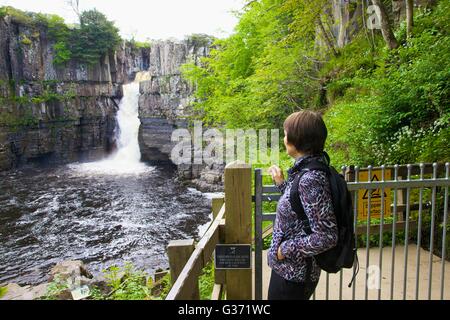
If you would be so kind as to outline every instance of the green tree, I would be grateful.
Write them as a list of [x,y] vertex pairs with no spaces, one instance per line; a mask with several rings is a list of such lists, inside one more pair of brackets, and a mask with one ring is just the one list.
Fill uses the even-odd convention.
[[80,25],[79,29],[74,29],[71,36],[71,50],[73,58],[74,58],[82,62],[93,64],[98,62],[100,58],[110,50],[114,50],[120,42],[119,29],[115,27],[113,22],[109,21],[105,15],[95,9],[82,12],[80,16]]

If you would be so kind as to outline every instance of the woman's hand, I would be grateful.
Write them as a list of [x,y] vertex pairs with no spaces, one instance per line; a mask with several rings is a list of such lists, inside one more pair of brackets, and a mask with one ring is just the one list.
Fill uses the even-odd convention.
[[272,178],[276,185],[280,185],[285,181],[284,177],[283,172],[278,166],[274,165],[273,165],[268,169],[268,173],[272,176]]
[[281,251],[281,247],[282,246],[278,247],[277,256],[278,260],[283,260],[286,258],[282,255]]

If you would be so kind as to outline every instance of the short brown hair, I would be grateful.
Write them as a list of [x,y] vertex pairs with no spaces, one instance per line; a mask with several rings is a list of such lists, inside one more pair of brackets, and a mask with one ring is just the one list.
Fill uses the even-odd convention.
[[309,154],[319,154],[323,152],[324,146],[327,136],[327,129],[322,117],[319,113],[307,110],[301,110],[303,111],[296,112],[287,117],[284,123],[284,129],[286,132],[288,142],[294,145],[297,150]]

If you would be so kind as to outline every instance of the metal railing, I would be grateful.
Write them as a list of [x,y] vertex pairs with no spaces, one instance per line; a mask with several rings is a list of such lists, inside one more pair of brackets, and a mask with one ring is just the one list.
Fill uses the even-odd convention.
[[[312,299],[317,299],[319,290],[328,299],[450,299],[450,293],[445,292],[447,240],[448,212],[449,163],[443,164],[430,164],[402,165],[360,168],[356,167],[343,167],[342,172],[348,183],[348,189],[352,193],[355,229],[359,246],[358,253],[361,262],[365,262],[352,287],[343,288],[344,279],[349,280],[355,270],[348,269],[342,270],[337,274],[323,274]],[[263,204],[267,202],[277,202],[281,197],[276,186],[263,186],[261,169],[255,169],[255,188],[253,200],[255,204],[255,299],[263,299],[263,267],[268,268],[262,265],[263,257],[263,238],[271,233],[270,227],[263,230],[263,221],[275,221],[276,213],[263,213]],[[402,268],[398,269],[399,256],[403,252]],[[415,248],[415,261],[411,259],[410,251]],[[439,288],[433,286],[435,278],[439,279]],[[424,264],[428,265],[428,272],[421,272]],[[391,259],[385,259],[386,251],[391,253]],[[364,277],[364,287],[359,286],[361,278]],[[435,268],[440,259],[440,271]],[[389,291],[382,290],[389,285]],[[441,245],[440,252],[435,248]],[[428,259],[423,258],[428,254]],[[413,268],[414,274],[410,275]]]

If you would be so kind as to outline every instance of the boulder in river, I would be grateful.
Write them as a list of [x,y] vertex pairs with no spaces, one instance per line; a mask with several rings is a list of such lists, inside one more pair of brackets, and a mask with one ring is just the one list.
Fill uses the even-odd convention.
[[58,275],[59,280],[65,281],[72,277],[72,281],[73,280],[84,277],[90,279],[94,277],[86,268],[83,262],[78,260],[67,260],[69,261],[64,261],[57,264],[51,269],[50,274],[50,281],[53,281]]

